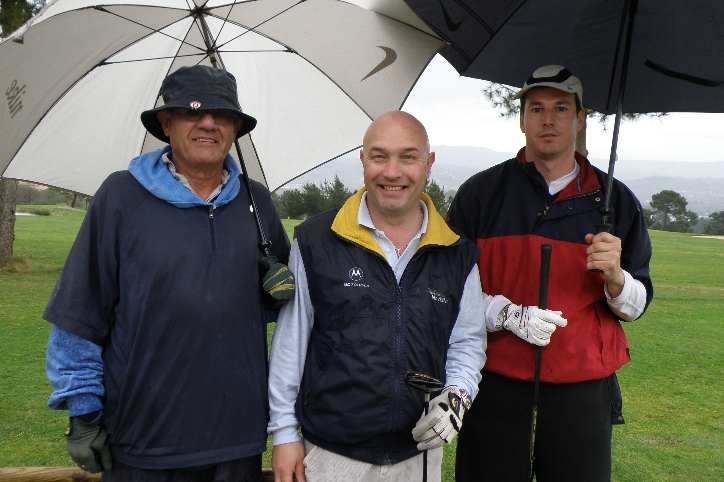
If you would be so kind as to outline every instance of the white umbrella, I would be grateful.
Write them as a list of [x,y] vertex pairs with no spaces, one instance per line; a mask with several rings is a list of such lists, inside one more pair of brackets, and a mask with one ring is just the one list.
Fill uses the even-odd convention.
[[195,4],[190,0],[56,0],[0,45],[0,104],[0,172],[4,177],[31,181],[92,195],[109,173],[126,168],[131,158],[162,145],[145,131],[139,119],[140,113],[159,104],[160,82],[171,72],[184,65],[211,64],[212,59],[237,77],[241,108],[259,120],[256,130],[239,140],[249,175],[273,190],[317,166],[357,148],[370,119],[401,106],[424,68],[443,44],[400,0],[343,2],[336,0],[265,0],[247,1],[211,0]]

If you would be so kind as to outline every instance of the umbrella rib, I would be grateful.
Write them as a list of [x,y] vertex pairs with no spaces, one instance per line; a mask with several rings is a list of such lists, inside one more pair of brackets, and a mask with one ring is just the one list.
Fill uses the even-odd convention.
[[[288,180],[285,184],[287,184],[292,181],[293,181],[319,167],[339,158],[345,155],[362,148],[362,145],[359,145],[347,151],[333,157],[321,163],[316,165],[312,168],[311,168]],[[273,191],[275,191],[284,185],[276,187]]]
[[644,63],[645,66],[665,76],[690,82],[699,85],[707,87],[718,87],[724,84],[724,81],[712,80],[702,78],[669,69],[648,59]]
[[495,32],[491,32],[490,38],[485,42],[475,54],[474,57],[477,57],[480,53],[495,36],[497,32],[501,30],[511,19],[527,2],[527,0],[522,0],[519,4],[509,15],[501,24]]
[[[483,44],[475,54],[471,57],[453,42],[449,40],[448,45],[465,58],[469,65],[480,53],[495,36],[500,29],[508,23],[508,22],[527,1],[528,0],[523,0],[509,15],[496,30],[491,27],[476,13],[469,7],[460,0],[454,0],[458,5],[465,10],[487,31],[490,36],[488,40]],[[437,28],[433,28],[442,38],[446,39],[449,38],[437,29]]]
[[138,59],[117,61],[103,61],[97,65],[110,65],[128,63],[148,61],[155,60],[172,59],[184,57],[191,57],[202,56],[206,57],[206,54],[202,52],[194,54],[176,55],[156,57]]
[[[217,50],[218,49],[228,44],[246,34],[250,32],[253,32],[275,42],[283,46],[291,51],[292,50],[288,46],[281,43],[256,30],[258,27],[285,13],[291,9],[303,2],[301,1],[270,17],[258,24],[252,27],[247,26],[233,21],[229,21],[227,15],[227,19],[224,19],[225,23],[230,23],[246,29],[246,31],[242,33],[222,44],[217,46]],[[220,19],[222,18],[217,15],[210,13],[210,15],[216,18]]]
[[487,24],[476,12],[465,3],[460,0],[455,0],[455,4],[456,3],[463,9],[485,29],[492,37],[495,33],[494,29]]
[[[222,25],[212,43],[216,46],[219,38],[225,26],[228,21],[228,18],[231,13],[232,9],[238,4],[235,2],[233,2],[227,13],[225,18],[223,20]],[[219,18],[221,17],[216,17]],[[218,51],[218,46],[217,49]]]
[[140,26],[146,28],[152,32],[149,35],[156,33],[163,35],[181,43],[188,45],[199,50],[203,52],[203,49],[201,49],[197,46],[185,41],[185,40],[177,38],[164,32],[160,29],[155,29],[141,23],[105,9],[106,8],[100,7],[93,7],[102,12],[108,13],[122,19]]

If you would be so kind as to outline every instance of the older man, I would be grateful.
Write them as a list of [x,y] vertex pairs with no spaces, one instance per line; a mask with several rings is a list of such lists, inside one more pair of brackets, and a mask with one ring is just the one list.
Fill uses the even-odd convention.
[[[47,372],[54,390],[48,403],[51,408],[70,410],[67,450],[78,466],[93,472],[103,471],[103,481],[252,481],[261,479],[261,453],[265,450],[267,410],[266,328],[259,269],[259,237],[246,186],[239,179],[239,168],[229,153],[233,141],[255,128],[256,120],[240,111],[234,76],[222,70],[198,66],[177,69],[162,84],[163,106],[142,113],[141,120],[151,134],[171,145],[133,159],[127,171],[113,173],[97,191],[43,317],[54,324],[48,345]],[[275,256],[286,263],[290,246],[267,191],[261,184],[253,183],[254,195]],[[290,278],[271,288],[275,295],[294,289]],[[271,274],[285,273],[286,268],[277,264]]]
[[[488,359],[480,385],[480,394],[471,409],[457,445],[456,473],[457,481],[530,481],[531,412],[536,346],[543,346],[534,464],[537,482],[610,481],[612,424],[621,422],[621,398],[615,371],[629,361],[627,342],[620,321],[632,321],[641,316],[654,295],[649,272],[651,247],[641,206],[635,196],[620,182],[613,180],[612,232],[593,233],[600,222],[607,176],[574,149],[576,135],[584,123],[581,82],[564,67],[552,65],[535,70],[517,95],[521,102],[520,127],[527,141],[516,157],[472,177],[461,186],[448,213],[449,223],[481,246],[479,265],[483,291],[494,296],[485,315],[489,332]],[[552,244],[548,306],[563,313],[568,321],[553,318],[541,319],[535,306],[538,300],[541,243]]]
[[[294,474],[298,481],[419,481],[423,470],[421,450],[430,449],[430,481],[440,480],[441,446],[456,435],[467,406],[476,393],[480,370],[485,360],[484,301],[475,264],[478,248],[448,228],[423,190],[434,160],[424,127],[410,114],[394,110],[377,118],[366,131],[360,156],[363,165],[365,186],[338,209],[320,215],[298,226],[289,265],[298,283],[295,298],[282,309],[273,340],[270,363],[270,396],[271,418],[268,431],[273,434],[272,464],[276,481],[291,482]],[[405,372],[412,370],[443,380],[446,388],[432,401],[430,414],[422,420],[424,394],[405,383]],[[301,424],[305,443],[300,442],[296,428]]]

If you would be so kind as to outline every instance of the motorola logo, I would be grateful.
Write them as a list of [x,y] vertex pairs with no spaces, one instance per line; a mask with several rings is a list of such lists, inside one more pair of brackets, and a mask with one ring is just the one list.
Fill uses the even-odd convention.
[[356,282],[360,281],[363,277],[363,270],[357,267],[355,267],[349,270],[349,276],[351,280]]

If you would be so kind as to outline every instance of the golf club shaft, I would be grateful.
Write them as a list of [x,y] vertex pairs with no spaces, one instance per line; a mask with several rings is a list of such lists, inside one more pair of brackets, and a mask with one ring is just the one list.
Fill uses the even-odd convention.
[[[540,380],[540,374],[542,350],[542,346],[537,346],[536,349],[534,379],[534,389],[531,428],[530,451],[530,479],[533,480],[534,459],[536,430],[538,410],[538,400]],[[541,247],[541,259],[540,274],[539,297],[538,307],[542,309],[547,309],[547,300],[550,266],[550,262],[552,250],[552,245],[544,243]]]
[[[423,471],[422,482],[427,482],[427,460],[428,450],[423,451]],[[424,414],[427,415],[428,413],[428,406],[430,399],[430,394],[426,392],[425,397]]]

